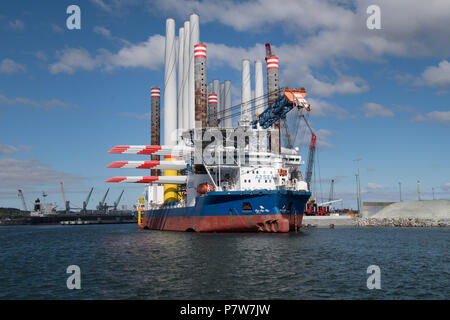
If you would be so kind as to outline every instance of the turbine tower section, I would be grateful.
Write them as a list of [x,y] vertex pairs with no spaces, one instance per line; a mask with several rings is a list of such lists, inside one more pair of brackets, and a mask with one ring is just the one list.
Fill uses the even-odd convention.
[[190,117],[189,102],[189,74],[190,58],[189,54],[190,54],[189,48],[190,44],[190,22],[185,20],[184,25],[184,43],[183,56],[184,54],[183,61],[183,79],[182,83],[183,97],[183,128],[186,130],[191,129],[189,121]]
[[[160,145],[160,132],[161,128],[160,121],[160,88],[154,86],[151,90],[151,130],[150,145]],[[161,160],[159,155],[152,155],[150,160],[157,161]],[[160,170],[151,170],[151,175],[160,175]]]
[[[279,96],[279,77],[278,73],[279,65],[279,61],[278,57],[272,55],[266,56],[267,68],[267,76],[268,98],[268,105],[271,106]],[[280,120],[277,120],[274,125],[275,130],[272,130],[271,135],[270,141],[270,145],[272,152],[277,153],[281,153],[280,128]]]
[[231,128],[232,126],[232,109],[231,111],[232,105],[231,84],[231,80],[225,80],[224,83],[224,127]]
[[189,57],[189,128],[195,128],[195,70],[194,46],[200,43],[199,36],[199,16],[196,14],[190,14],[190,34]]
[[[172,146],[176,145],[177,114],[177,100],[176,77],[176,56],[175,33],[175,20],[170,18],[166,20],[165,58],[164,97],[164,144],[167,146]],[[178,200],[177,195],[177,184],[164,184],[164,203],[176,202]],[[177,171],[175,170],[164,170],[164,176],[177,176]],[[173,156],[169,155],[164,157],[166,161],[176,160]]]
[[195,70],[195,128],[206,128],[207,116],[207,101],[206,97],[207,93],[206,78],[206,44],[197,44],[194,48]]
[[208,95],[208,112],[209,120],[208,118],[209,126],[210,127],[217,127],[217,94],[213,93],[212,93]]
[[251,116],[251,90],[250,67],[250,62],[247,58],[242,61],[242,75],[241,108],[241,126],[249,126],[252,119]]

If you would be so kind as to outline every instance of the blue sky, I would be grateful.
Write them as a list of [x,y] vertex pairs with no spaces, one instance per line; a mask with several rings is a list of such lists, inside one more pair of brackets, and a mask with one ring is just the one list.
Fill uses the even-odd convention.
[[[113,155],[106,153],[113,145],[148,144],[150,140],[150,87],[163,85],[163,65],[165,18],[175,17],[177,30],[193,11],[200,15],[200,39],[208,45],[208,79],[232,80],[234,103],[240,100],[240,63],[243,58],[255,59],[264,57],[264,43],[270,42],[276,55],[280,56],[280,81],[282,85],[306,88],[312,107],[310,121],[319,138],[319,165],[315,174],[317,192],[327,199],[330,179],[335,179],[336,197],[345,199],[345,207],[355,207],[355,159],[359,158],[364,201],[398,201],[398,182],[402,183],[403,199],[417,199],[417,179],[422,180],[422,199],[432,199],[432,187],[436,198],[450,199],[450,104],[450,2],[443,0],[432,0],[424,9],[419,0],[377,1],[381,11],[381,30],[369,30],[366,25],[368,1],[335,0],[233,1],[140,1],[100,0],[62,1],[1,1],[0,6],[0,166],[0,207],[22,207],[16,189],[23,188],[28,205],[44,190],[49,194],[48,200],[63,204],[58,182],[63,180],[67,195],[73,206],[81,205],[91,186],[95,187],[90,206],[97,203],[110,186],[109,204],[125,189],[122,204],[132,205],[142,193],[142,185],[105,184],[104,180],[113,176],[142,174],[137,170],[104,168],[111,162],[117,160],[137,160],[143,157]],[[68,30],[66,8],[73,3],[81,7],[81,30]],[[302,155],[307,158],[308,136],[301,145]]]

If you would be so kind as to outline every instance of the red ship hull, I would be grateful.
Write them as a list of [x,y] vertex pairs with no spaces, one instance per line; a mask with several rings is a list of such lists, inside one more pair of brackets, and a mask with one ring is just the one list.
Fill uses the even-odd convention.
[[243,191],[211,192],[197,198],[195,207],[169,206],[162,208],[144,211],[141,215],[140,226],[145,229],[179,231],[210,232],[287,232],[299,230],[302,225],[303,214],[306,202],[310,196],[309,192],[302,191],[270,190],[260,190],[256,191]]
[[221,216],[201,216],[179,217],[162,217],[142,218],[140,226],[145,229],[157,230],[176,231],[211,232],[280,232],[280,233],[298,230],[301,228],[303,215],[283,215],[257,215]]

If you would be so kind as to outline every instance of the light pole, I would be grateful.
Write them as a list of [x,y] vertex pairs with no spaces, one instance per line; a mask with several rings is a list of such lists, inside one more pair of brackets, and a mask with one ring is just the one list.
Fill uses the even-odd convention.
[[358,181],[358,174],[355,174],[356,182],[356,191],[357,203],[358,215],[360,211],[360,201],[359,196]]
[[401,182],[399,182],[399,194],[400,202],[402,202],[401,186]]
[[432,187],[433,200],[435,200],[434,187]]
[[361,200],[361,196],[360,179],[360,174],[359,165],[359,161],[363,160],[364,159],[361,158],[353,160],[354,161],[357,163],[357,168],[358,172],[356,178],[357,176],[357,190],[358,212],[360,215],[362,201]]
[[418,185],[418,200],[421,201],[421,197],[420,186],[420,180],[417,181]]

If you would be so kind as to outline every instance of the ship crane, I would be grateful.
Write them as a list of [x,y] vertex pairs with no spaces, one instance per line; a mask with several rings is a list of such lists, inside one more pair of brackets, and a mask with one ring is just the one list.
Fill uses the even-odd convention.
[[305,116],[301,115],[302,118],[304,119],[307,126],[310,131],[311,135],[311,140],[309,148],[308,165],[307,163],[306,177],[305,181],[307,184],[310,191],[310,185],[312,176],[312,172],[316,147],[316,141],[317,137],[314,133],[307,120]]
[[297,89],[293,89],[283,88],[283,95],[276,99],[275,102],[263,111],[257,120],[252,121],[252,125],[255,130],[258,123],[262,128],[266,129],[275,124],[279,120],[285,118],[287,113],[291,111],[295,106],[299,109],[304,108],[310,111],[310,106],[304,98],[306,94],[306,90],[303,88]]
[[339,199],[337,200],[329,201],[317,204],[319,205],[317,206],[322,206],[331,204],[339,202],[342,202],[343,200],[344,199]]

